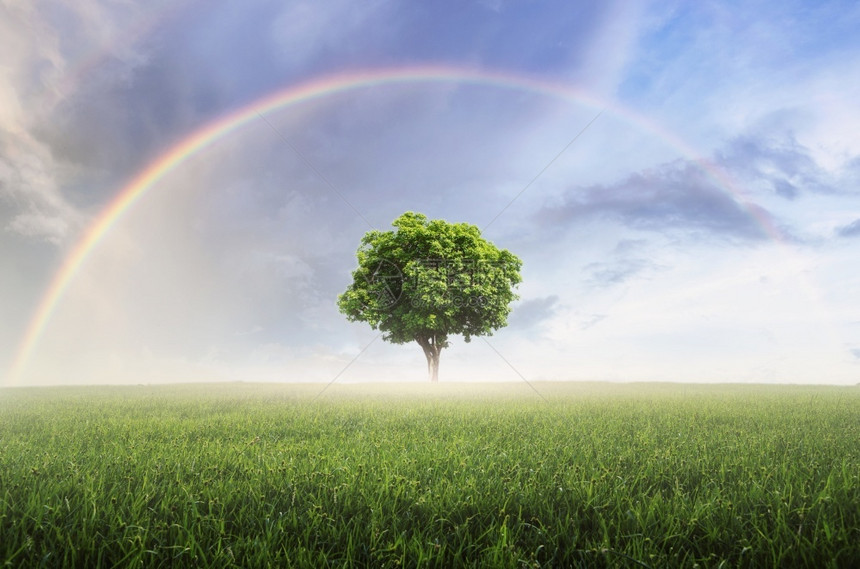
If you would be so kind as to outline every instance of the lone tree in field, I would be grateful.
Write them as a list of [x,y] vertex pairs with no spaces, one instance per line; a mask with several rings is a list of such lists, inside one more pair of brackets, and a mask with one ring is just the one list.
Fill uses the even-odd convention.
[[425,353],[431,382],[437,382],[440,352],[449,345],[449,335],[462,334],[467,344],[473,336],[491,335],[493,331],[506,326],[511,302],[519,298],[513,291],[521,281],[521,260],[507,250],[501,250],[483,238],[476,226],[464,223],[451,224],[443,220],[430,220],[421,213],[406,212],[392,223],[396,231],[370,231],[364,235],[357,253],[359,267],[352,273],[353,281],[338,299],[339,310],[351,321],[362,321],[383,332],[383,340],[398,344],[416,341]]

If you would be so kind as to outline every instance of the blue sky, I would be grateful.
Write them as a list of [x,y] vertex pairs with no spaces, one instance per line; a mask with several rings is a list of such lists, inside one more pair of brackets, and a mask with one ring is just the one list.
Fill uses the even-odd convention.
[[522,88],[445,82],[380,86],[350,91],[277,111],[197,153],[159,182],[111,230],[82,265],[44,329],[16,384],[135,383],[178,381],[330,381],[349,365],[337,381],[424,381],[425,365],[418,345],[385,345],[367,325],[347,323],[334,304],[349,281],[356,247],[369,224],[384,230],[403,210],[477,224],[488,239],[522,257],[524,282],[508,328],[467,345],[457,337],[440,361],[442,381],[491,380],[726,381],[854,384],[860,381],[860,105],[860,6],[853,2],[574,2],[483,0],[423,3],[387,1],[111,2],[92,0],[69,3],[38,1],[0,6],[0,355],[0,382],[8,383],[21,339],[55,273],[93,220],[134,175],[192,132],[268,94],[326,76],[402,67],[449,66],[551,83],[585,94],[595,105]]

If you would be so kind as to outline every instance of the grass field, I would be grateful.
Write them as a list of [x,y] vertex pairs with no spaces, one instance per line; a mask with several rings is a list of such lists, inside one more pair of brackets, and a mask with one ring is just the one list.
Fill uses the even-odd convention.
[[860,389],[852,387],[578,384],[535,384],[542,397],[523,384],[454,386],[334,385],[317,399],[321,386],[228,384],[147,387],[0,389],[0,561],[9,566],[128,567],[364,567],[697,567],[860,567]]

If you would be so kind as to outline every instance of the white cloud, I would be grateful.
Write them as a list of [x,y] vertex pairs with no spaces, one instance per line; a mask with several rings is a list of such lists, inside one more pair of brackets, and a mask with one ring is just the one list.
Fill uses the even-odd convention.
[[81,171],[76,164],[56,155],[51,145],[51,131],[69,110],[62,106],[85,81],[92,82],[91,70],[104,59],[122,62],[121,66],[113,66],[117,81],[143,60],[133,47],[136,36],[149,31],[140,21],[153,23],[160,6],[150,5],[147,12],[130,3],[107,4],[93,0],[87,0],[69,4],[58,4],[51,2],[3,2],[0,6],[0,35],[3,39],[3,49],[0,53],[0,199],[9,210],[11,219],[4,229],[21,236],[63,245],[76,236],[86,217],[68,200],[66,187],[81,183]]
[[705,154],[728,139],[759,124],[763,117],[787,110],[781,117],[787,127],[796,133],[800,142],[822,154],[816,157],[822,163],[833,158],[833,152],[857,155],[859,146],[855,135],[858,116],[855,103],[860,85],[856,72],[858,47],[854,30],[860,18],[860,11],[854,3],[829,3],[812,6],[773,2],[681,4],[669,8],[656,2],[651,8],[656,25],[643,39],[633,63],[624,95],[659,116],[658,120],[686,139],[699,141],[698,150]]
[[62,197],[57,184],[57,167],[47,148],[30,134],[29,130],[35,114],[41,112],[39,101],[49,94],[65,66],[55,31],[45,22],[41,20],[39,10],[29,3],[4,3],[0,8],[0,37],[4,38],[4,48],[0,54],[0,198],[5,207],[11,208],[12,221],[4,228],[20,235],[59,243],[66,237],[68,229],[75,220],[74,213]]
[[17,233],[22,236],[43,238],[50,242],[57,244],[64,242],[66,236],[69,228],[67,222],[63,219],[59,217],[48,217],[35,213],[23,213],[18,215],[7,225],[7,230]]

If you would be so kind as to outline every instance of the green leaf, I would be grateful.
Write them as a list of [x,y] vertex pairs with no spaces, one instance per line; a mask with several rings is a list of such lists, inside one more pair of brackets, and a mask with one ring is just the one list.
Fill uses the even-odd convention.
[[385,341],[399,344],[435,337],[437,346],[448,347],[448,335],[462,335],[467,343],[473,336],[485,336],[506,325],[511,303],[518,298],[514,291],[521,281],[522,262],[518,257],[482,238],[478,227],[465,223],[450,223],[444,220],[430,220],[422,213],[406,212],[392,222],[393,231],[369,231],[363,236],[356,254],[358,266],[352,273],[353,281],[337,301],[340,311],[351,321],[367,322],[372,328],[382,331]]

